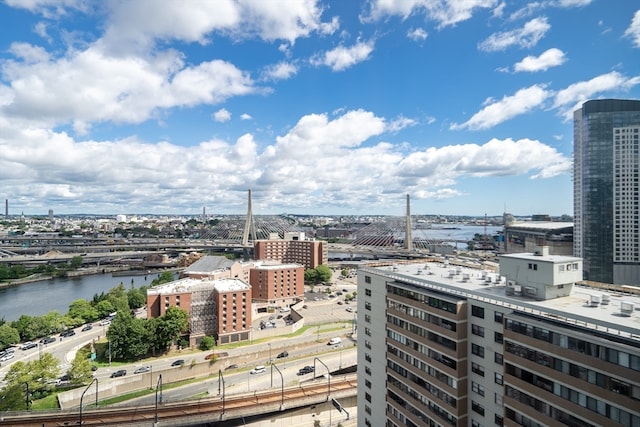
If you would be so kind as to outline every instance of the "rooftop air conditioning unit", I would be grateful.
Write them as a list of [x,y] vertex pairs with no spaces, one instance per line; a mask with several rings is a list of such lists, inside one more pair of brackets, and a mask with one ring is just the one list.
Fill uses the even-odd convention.
[[621,304],[621,315],[624,316],[628,317],[632,315],[634,310],[634,303],[632,302],[626,301],[622,301]]
[[590,300],[589,302],[591,307],[599,306],[602,300],[602,295],[600,294],[596,294],[598,295],[592,295],[590,296]]

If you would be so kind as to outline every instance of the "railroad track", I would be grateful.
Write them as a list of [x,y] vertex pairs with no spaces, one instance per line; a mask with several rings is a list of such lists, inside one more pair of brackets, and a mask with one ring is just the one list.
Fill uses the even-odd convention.
[[[188,425],[188,420],[195,422],[228,420],[245,416],[275,412],[328,400],[328,384],[315,384],[287,388],[283,390],[259,392],[248,394],[226,396],[224,400],[220,396],[191,401],[174,402],[158,405],[148,405],[132,407],[84,408],[81,415],[80,410],[68,411],[24,413],[13,415],[0,415],[0,426],[40,427],[80,425],[80,419],[83,425],[118,426],[153,425],[157,417],[162,426],[173,425]],[[355,378],[335,379],[331,383],[331,395],[353,391],[358,387]]]

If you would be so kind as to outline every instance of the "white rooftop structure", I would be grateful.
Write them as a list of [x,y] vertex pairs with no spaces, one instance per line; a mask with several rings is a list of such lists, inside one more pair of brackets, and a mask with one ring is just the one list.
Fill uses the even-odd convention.
[[178,280],[150,288],[146,291],[150,294],[162,294],[187,292],[204,289],[214,289],[221,292],[244,291],[250,289],[250,286],[241,280],[233,278],[214,279],[216,280],[204,279],[184,278]]

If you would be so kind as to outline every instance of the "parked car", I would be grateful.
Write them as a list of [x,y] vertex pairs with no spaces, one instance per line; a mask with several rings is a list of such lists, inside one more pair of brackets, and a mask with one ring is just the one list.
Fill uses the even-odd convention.
[[148,372],[152,369],[151,368],[150,366],[144,366],[137,368],[134,372],[134,374],[139,374]]
[[285,358],[289,356],[287,355],[289,355],[287,351],[284,351],[282,352],[277,355],[277,358]]
[[349,312],[353,312],[353,311],[352,307],[348,306],[350,307],[346,307],[346,311]]
[[40,342],[42,344],[48,344],[56,341],[57,340],[53,337],[49,336],[41,339]]
[[15,357],[15,353],[5,353],[4,355],[0,357],[0,362],[8,361],[9,360],[14,358]]
[[99,323],[100,326],[105,326],[110,325],[111,321],[107,319],[104,320]]
[[179,366],[183,366],[185,363],[184,359],[177,359],[179,360],[175,360],[171,365],[172,367]]
[[71,329],[67,330],[66,330],[60,333],[60,337],[68,337],[73,336],[76,334],[75,330]]
[[232,364],[228,366],[224,369],[226,370],[237,369],[238,367],[238,365],[236,364]]
[[113,372],[110,376],[110,378],[122,377],[126,375],[127,371],[123,369]]
[[88,331],[92,329],[93,329],[93,325],[92,324],[88,324],[84,326],[81,330],[83,332]]

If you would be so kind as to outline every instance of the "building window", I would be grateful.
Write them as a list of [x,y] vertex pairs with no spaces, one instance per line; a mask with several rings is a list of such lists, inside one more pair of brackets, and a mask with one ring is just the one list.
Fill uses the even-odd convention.
[[485,427],[482,424],[475,420],[473,420],[472,423],[472,427]]
[[371,362],[371,356],[367,353],[365,353],[365,359],[367,362]]
[[472,334],[482,337],[486,336],[485,335],[485,328],[474,324],[472,324]]
[[494,332],[494,341],[497,343],[502,344],[504,340],[503,334],[498,332]]
[[503,313],[499,312],[494,312],[494,321],[498,323],[503,323]]
[[365,367],[365,372],[367,375],[371,375],[371,371],[370,367],[366,366],[368,367]]
[[365,309],[370,311],[371,309],[371,303],[369,302],[365,302]]
[[537,264],[535,263],[529,263],[528,265],[528,269],[531,270],[537,271]]
[[472,353],[482,358],[484,358],[484,351],[485,351],[484,347],[480,346],[476,344],[472,344]]
[[503,385],[503,378],[502,374],[496,373],[495,372],[494,379],[495,383],[501,385]]
[[495,414],[494,417],[494,422],[496,426],[502,427],[504,423],[503,418],[503,417],[497,414]]
[[472,372],[473,372],[483,377],[484,377],[485,374],[484,367],[483,368],[480,364],[473,362],[472,363]]
[[372,295],[371,289],[365,289],[365,295],[369,297]]
[[497,351],[494,355],[494,361],[499,364],[502,365],[503,363],[503,355],[501,353],[497,353]]
[[371,382],[369,380],[365,380],[365,386],[370,389],[371,387]]
[[485,410],[483,406],[474,401],[472,401],[472,410],[483,416],[484,416],[485,412]]
[[371,396],[368,392],[366,393],[365,394],[365,398],[367,401],[367,402],[371,403]]
[[480,396],[484,396],[485,394],[485,388],[481,385],[477,383],[472,381],[472,391],[480,395]]
[[370,285],[371,281],[371,277],[366,275],[365,274],[364,281],[365,279],[365,283],[369,283]]
[[472,306],[472,316],[474,316],[480,318],[484,318],[484,309],[485,308],[473,305]]

